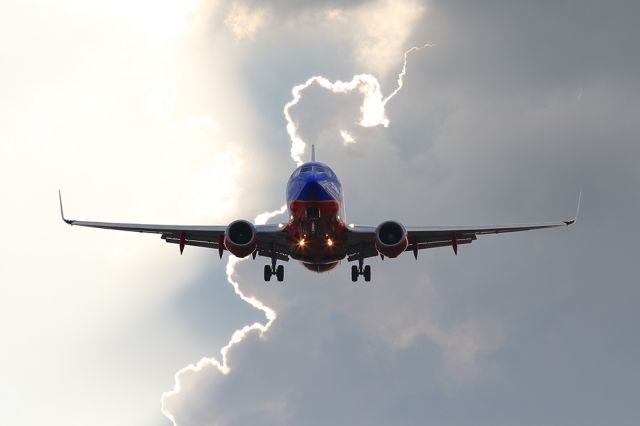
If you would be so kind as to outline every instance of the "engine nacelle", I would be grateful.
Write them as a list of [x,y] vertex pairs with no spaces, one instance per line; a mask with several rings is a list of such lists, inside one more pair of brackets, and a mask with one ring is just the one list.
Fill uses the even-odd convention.
[[245,220],[236,220],[228,225],[225,232],[224,243],[225,248],[231,253],[239,258],[243,258],[253,253],[257,247],[257,234],[254,225]]
[[396,257],[406,250],[408,246],[408,241],[407,232],[403,225],[394,221],[385,221],[376,228],[375,235],[375,247],[381,255],[392,258]]

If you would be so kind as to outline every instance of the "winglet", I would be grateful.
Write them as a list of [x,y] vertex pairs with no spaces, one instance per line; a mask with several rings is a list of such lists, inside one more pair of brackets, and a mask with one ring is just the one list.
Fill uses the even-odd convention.
[[563,221],[567,226],[571,225],[575,223],[576,223],[578,216],[581,203],[581,190],[579,193],[578,203],[575,215],[572,219]]
[[72,225],[74,221],[73,220],[69,220],[64,217],[63,206],[62,201],[61,192],[59,189],[59,196],[60,212],[62,219],[64,222],[70,225]]

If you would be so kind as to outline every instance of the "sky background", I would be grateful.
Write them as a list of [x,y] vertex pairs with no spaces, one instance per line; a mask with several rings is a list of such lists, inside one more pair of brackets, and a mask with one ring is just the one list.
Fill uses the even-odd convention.
[[[454,256],[450,248],[420,252],[418,262],[409,255],[393,260],[372,259],[373,282],[352,284],[347,264],[318,276],[289,261],[284,284],[262,282],[263,259],[238,263],[234,277],[242,290],[278,312],[266,334],[252,333],[228,352],[228,375],[206,362],[198,372],[180,374],[180,390],[164,398],[165,409],[179,425],[569,425],[640,424],[640,334],[640,287],[637,276],[640,198],[640,4],[636,1],[325,1],[158,1],[4,0],[0,5],[0,213],[4,227],[0,258],[0,406],[3,423],[19,425],[172,425],[161,409],[161,394],[174,389],[174,374],[204,357],[216,357],[236,329],[256,322],[267,323],[264,314],[236,297],[216,251],[187,247],[183,256],[156,236],[71,228],[59,221],[57,190],[62,187],[67,217],[82,219],[152,223],[221,224],[280,208],[286,182],[294,166],[283,110],[293,87],[316,75],[345,82],[361,72],[375,76],[385,97],[395,90],[405,51],[413,46],[434,45],[409,54],[403,88],[385,105],[389,126],[360,127],[363,93],[336,94],[312,85],[290,111],[304,141],[316,144],[317,158],[331,165],[344,184],[348,222],[375,225],[390,218],[408,225],[502,224],[558,220],[572,217],[580,189],[584,196],[578,224],[571,228],[480,238]],[[345,144],[339,130],[348,132],[356,142]]]

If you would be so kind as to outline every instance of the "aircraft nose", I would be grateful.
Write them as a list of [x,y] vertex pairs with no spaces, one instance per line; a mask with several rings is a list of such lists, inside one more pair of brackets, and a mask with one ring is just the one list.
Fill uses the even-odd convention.
[[298,199],[309,201],[321,201],[338,200],[341,198],[339,184],[324,174],[320,173],[312,178],[306,179],[301,188]]
[[301,190],[300,197],[301,200],[324,200],[329,199],[329,195],[323,186],[321,180],[310,180],[305,183]]

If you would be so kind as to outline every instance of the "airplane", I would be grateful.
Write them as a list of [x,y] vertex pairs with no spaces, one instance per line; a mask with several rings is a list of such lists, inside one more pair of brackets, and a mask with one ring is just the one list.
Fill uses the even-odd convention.
[[404,252],[411,251],[416,259],[420,250],[449,246],[457,256],[459,246],[472,243],[480,235],[505,233],[570,226],[576,222],[580,205],[580,192],[576,214],[572,219],[558,222],[522,225],[435,227],[406,227],[397,221],[387,220],[376,226],[349,225],[345,220],[342,186],[337,176],[329,166],[315,160],[315,147],[312,146],[311,161],[296,168],[288,180],[286,191],[289,220],[287,224],[276,224],[256,225],[244,219],[234,220],[226,226],[188,225],[161,225],[81,221],[64,218],[61,192],[59,191],[60,211],[63,221],[70,225],[135,232],[161,234],[161,238],[169,243],[178,245],[181,255],[186,245],[217,249],[221,259],[225,250],[239,258],[262,256],[270,258],[271,262],[264,266],[264,281],[269,282],[274,274],[279,282],[284,280],[284,268],[278,261],[298,260],[307,269],[319,273],[332,270],[346,257],[348,262],[357,261],[351,268],[351,279],[355,283],[361,275],[367,283],[371,280],[371,266],[364,264],[365,260],[372,257],[395,258]]

